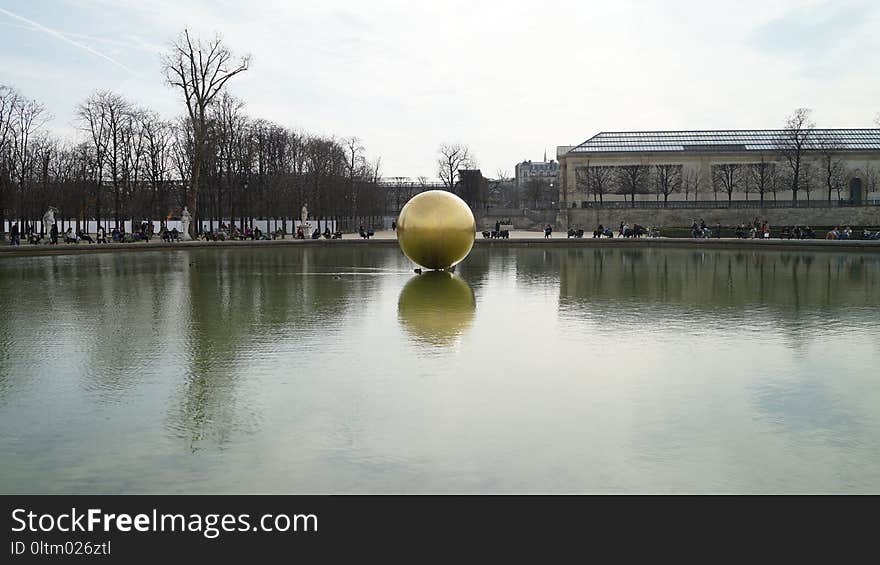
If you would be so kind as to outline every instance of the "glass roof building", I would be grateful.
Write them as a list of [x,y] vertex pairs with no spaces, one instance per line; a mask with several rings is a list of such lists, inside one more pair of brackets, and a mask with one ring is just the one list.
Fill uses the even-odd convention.
[[[576,146],[562,146],[558,148],[560,199],[565,207],[576,207],[596,197],[590,193],[588,182],[583,182],[591,167],[623,167],[642,164],[648,169],[661,165],[680,165],[681,177],[689,179],[694,184],[686,194],[669,194],[669,200],[710,199],[717,196],[717,187],[713,186],[713,175],[720,165],[733,165],[740,169],[744,190],[735,194],[732,199],[748,199],[750,191],[745,173],[749,166],[758,163],[772,163],[781,178],[787,170],[786,150],[790,152],[793,140],[789,132],[779,129],[762,130],[716,130],[601,132]],[[860,200],[880,198],[877,175],[880,165],[880,129],[805,129],[799,138],[805,170],[813,174],[816,187],[822,186],[820,171],[824,159],[832,159],[841,172],[842,178],[852,190],[846,198]],[[655,199],[652,189],[648,186],[635,199]],[[773,196],[781,200],[794,198],[791,191],[779,190]],[[607,195],[607,199],[615,199],[613,188]]]

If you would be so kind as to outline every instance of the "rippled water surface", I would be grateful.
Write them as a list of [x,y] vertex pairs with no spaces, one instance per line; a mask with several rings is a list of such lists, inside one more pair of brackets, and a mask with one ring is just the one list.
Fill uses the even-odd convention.
[[287,493],[458,492],[542,493],[547,492],[880,492],[880,255],[855,253],[544,247],[475,249],[454,277],[414,274],[396,247],[340,245],[105,254],[1,259],[0,271],[0,492],[283,492]]

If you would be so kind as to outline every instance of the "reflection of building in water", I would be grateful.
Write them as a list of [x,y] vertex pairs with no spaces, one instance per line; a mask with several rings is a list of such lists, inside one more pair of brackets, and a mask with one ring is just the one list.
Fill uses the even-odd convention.
[[[790,318],[809,313],[828,314],[830,309],[869,307],[875,309],[880,302],[880,255],[850,253],[747,250],[621,249],[594,249],[561,250],[560,283],[560,302],[574,309],[582,308],[596,314],[603,313],[631,321],[633,316],[645,315],[649,306],[653,317],[663,314],[655,306],[668,306],[669,313],[680,316],[684,308],[697,321],[701,315],[721,311],[737,311],[752,307]],[[645,317],[642,322],[658,321]]]
[[398,316],[401,324],[415,340],[436,345],[450,345],[469,328],[473,320],[476,303],[472,289],[466,282],[448,272],[432,271],[413,277],[401,291],[398,303]]

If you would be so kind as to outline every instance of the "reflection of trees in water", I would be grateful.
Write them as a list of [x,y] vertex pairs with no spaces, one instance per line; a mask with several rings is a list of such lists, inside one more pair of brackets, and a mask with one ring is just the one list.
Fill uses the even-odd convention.
[[177,435],[190,441],[194,450],[199,442],[210,440],[222,445],[236,433],[251,433],[259,430],[261,417],[256,390],[248,390],[257,383],[247,381],[254,370],[265,372],[261,364],[272,360],[272,350],[285,347],[283,371],[296,371],[297,349],[306,355],[309,347],[301,339],[329,339],[352,308],[363,308],[378,283],[377,277],[368,276],[387,260],[387,253],[366,247],[303,247],[195,252],[190,255],[191,265],[187,274],[189,327],[186,331],[188,362],[186,376],[169,413],[169,427]]
[[465,260],[456,266],[456,274],[466,281],[473,287],[480,287],[484,285],[488,278],[490,270],[490,250],[484,247],[474,247]]
[[537,246],[533,248],[523,248],[519,247],[512,249],[516,262],[516,276],[518,280],[546,283],[550,282],[555,283],[560,267],[560,262],[563,256],[561,249],[544,246]]
[[560,296],[563,309],[599,315],[608,315],[630,323],[648,322],[663,323],[664,318],[678,319],[685,314],[698,321],[702,315],[718,319],[719,314],[736,318],[745,310],[767,317],[797,340],[826,320],[836,319],[841,310],[848,311],[847,320],[866,320],[875,314],[880,294],[880,255],[817,252],[811,253],[747,250],[735,251],[669,250],[571,249],[560,251]]
[[[7,311],[6,315],[0,316],[0,407],[5,404],[10,393],[15,387],[12,379],[16,379],[20,372],[13,369],[12,364],[12,353],[13,342],[15,338],[14,333],[14,321]],[[5,285],[2,279],[0,279],[0,298],[5,305],[10,302],[6,299],[12,295],[10,288]]]
[[[121,253],[15,259],[2,272],[3,294],[12,298],[5,301],[4,321],[11,332],[6,344],[18,343],[18,357],[30,359],[31,372],[13,371],[24,379],[48,376],[74,380],[106,402],[121,400],[129,389],[139,383],[144,370],[150,370],[150,359],[160,353],[161,343],[156,340],[157,335],[166,330],[169,311],[163,309],[178,268],[167,261],[156,261],[152,255],[147,260],[139,254]],[[6,367],[11,361],[6,359],[0,361]]]

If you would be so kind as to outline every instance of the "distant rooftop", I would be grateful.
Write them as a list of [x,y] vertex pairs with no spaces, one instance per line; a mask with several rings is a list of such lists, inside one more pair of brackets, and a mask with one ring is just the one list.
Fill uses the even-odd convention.
[[[773,151],[778,149],[785,138],[785,130],[734,130],[603,132],[572,148],[568,153],[625,152],[740,151]],[[810,132],[807,143],[807,149],[817,149],[823,146],[834,146],[843,151],[880,150],[880,129],[815,129]]]

